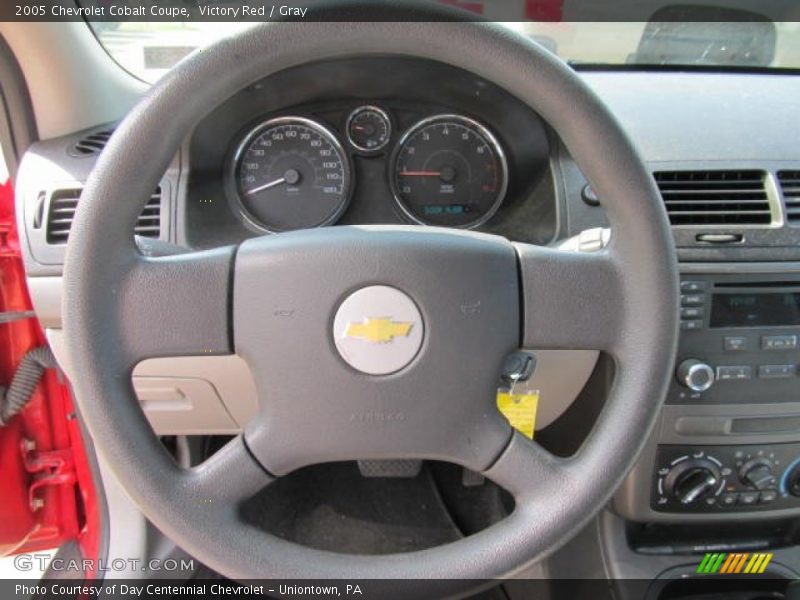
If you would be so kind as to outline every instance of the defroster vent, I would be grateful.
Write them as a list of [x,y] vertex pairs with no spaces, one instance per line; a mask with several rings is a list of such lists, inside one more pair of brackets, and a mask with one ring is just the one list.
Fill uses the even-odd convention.
[[85,136],[76,142],[72,148],[72,154],[80,157],[97,155],[104,149],[115,129],[106,129],[108,130],[96,131]]

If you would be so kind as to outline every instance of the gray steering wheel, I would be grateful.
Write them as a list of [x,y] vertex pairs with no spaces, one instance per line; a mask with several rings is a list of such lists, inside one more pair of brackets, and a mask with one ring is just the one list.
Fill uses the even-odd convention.
[[[93,440],[131,497],[158,528],[196,558],[230,578],[396,579],[390,590],[402,597],[426,579],[449,578],[425,586],[436,597],[463,591],[471,580],[508,576],[557,548],[602,508],[634,462],[654,422],[668,384],[677,339],[678,293],[677,270],[668,222],[651,177],[628,138],[605,106],[566,65],[527,39],[488,23],[384,22],[347,24],[306,22],[257,26],[194,55],[165,76],[121,123],[87,182],[71,233],[65,267],[64,323],[77,400]],[[421,57],[460,67],[501,86],[533,108],[555,129],[603,201],[613,230],[608,248],[589,255],[514,243],[496,236],[424,227],[336,227],[253,238],[237,246],[156,258],[141,255],[131,234],[137,217],[180,145],[198,120],[236,91],[272,73],[311,61],[376,54]],[[305,548],[245,524],[237,510],[242,501],[280,476],[306,465],[337,460],[423,458],[451,461],[482,473],[515,496],[516,508],[505,520],[475,535],[447,545],[402,555],[352,556]],[[204,463],[189,470],[176,465],[152,431],[138,403],[130,379],[135,364],[149,357],[210,354],[240,354],[252,369],[260,397],[260,412],[242,433]],[[595,348],[613,357],[616,375],[607,403],[588,439],[574,456],[560,459],[514,431],[494,408],[495,381],[505,355],[518,348]],[[396,289],[416,306],[422,333],[416,355],[407,366],[389,375],[370,375],[348,365],[337,350],[332,327],[337,310],[355,291],[378,285]],[[367,413],[399,414],[404,418],[358,418]]]

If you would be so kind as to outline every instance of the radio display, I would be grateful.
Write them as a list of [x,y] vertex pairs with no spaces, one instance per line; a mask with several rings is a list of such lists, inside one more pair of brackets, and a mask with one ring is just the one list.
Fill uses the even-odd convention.
[[712,303],[710,326],[715,328],[730,327],[789,326],[800,325],[800,293],[737,293],[713,294]]

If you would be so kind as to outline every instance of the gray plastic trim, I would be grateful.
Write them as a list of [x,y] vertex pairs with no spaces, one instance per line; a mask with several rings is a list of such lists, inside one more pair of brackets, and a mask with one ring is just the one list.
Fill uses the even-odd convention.
[[[147,400],[147,393],[154,402],[142,402],[142,408],[154,432],[159,435],[175,435],[238,434],[256,414],[258,409],[257,395],[252,375],[246,363],[236,355],[224,356],[192,356],[149,359],[137,364],[133,372],[133,386],[140,400]],[[74,373],[66,351],[63,330],[48,328],[45,334],[60,366],[70,379],[75,379],[79,376]],[[170,408],[170,397],[164,397],[164,392],[177,387],[185,397]],[[160,390],[153,397],[153,388]],[[158,404],[159,398],[168,401]]]
[[102,48],[84,21],[28,22],[17,21],[0,23],[0,34],[5,38],[15,55],[24,74],[31,99],[40,139],[52,138],[121,118],[145,93],[148,86],[121,69]]

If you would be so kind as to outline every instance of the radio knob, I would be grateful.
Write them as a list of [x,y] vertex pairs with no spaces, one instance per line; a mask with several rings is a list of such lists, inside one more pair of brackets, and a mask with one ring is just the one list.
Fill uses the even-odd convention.
[[703,392],[709,389],[714,383],[714,372],[711,366],[697,359],[686,359],[678,367],[676,374],[677,379],[682,385],[695,392]]
[[689,505],[714,493],[721,480],[720,472],[716,464],[706,459],[691,459],[675,465],[665,479],[666,492],[682,504]]

